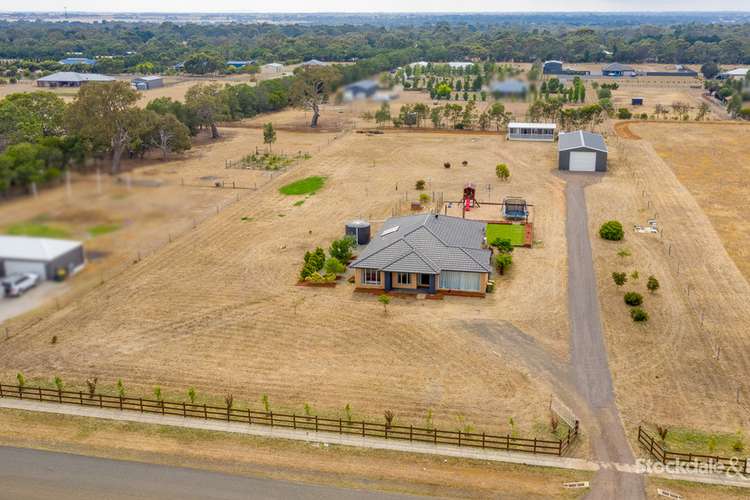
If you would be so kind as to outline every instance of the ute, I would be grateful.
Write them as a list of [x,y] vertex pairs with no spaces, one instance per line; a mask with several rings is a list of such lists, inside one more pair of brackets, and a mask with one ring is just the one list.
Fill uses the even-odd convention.
[[1,281],[4,294],[11,297],[17,297],[21,295],[38,284],[39,280],[39,275],[32,273],[20,273],[16,274],[13,274],[5,278]]

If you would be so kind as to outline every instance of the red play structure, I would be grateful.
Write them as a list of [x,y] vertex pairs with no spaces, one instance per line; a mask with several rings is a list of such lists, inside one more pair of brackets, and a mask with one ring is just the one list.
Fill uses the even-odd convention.
[[474,207],[478,207],[480,206],[476,198],[476,189],[475,185],[471,183],[467,183],[464,188],[463,193],[463,199],[464,207],[465,211],[470,211]]

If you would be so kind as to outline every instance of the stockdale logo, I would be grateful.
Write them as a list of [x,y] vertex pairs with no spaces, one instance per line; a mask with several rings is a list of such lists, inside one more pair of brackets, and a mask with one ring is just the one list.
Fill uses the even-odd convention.
[[698,474],[705,475],[722,474],[729,478],[750,480],[750,471],[746,470],[746,460],[738,457],[731,457],[728,462],[720,462],[711,460],[706,462],[677,460],[666,464],[648,459],[636,459],[636,466],[639,473],[654,474],[659,474],[694,475]]

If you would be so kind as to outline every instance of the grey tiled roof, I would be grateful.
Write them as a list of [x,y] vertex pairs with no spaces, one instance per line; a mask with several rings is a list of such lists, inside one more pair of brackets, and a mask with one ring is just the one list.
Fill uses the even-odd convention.
[[580,148],[587,148],[605,152],[608,152],[603,136],[586,131],[580,131],[561,133],[558,136],[558,151],[563,151]]
[[[487,224],[479,221],[472,221],[450,216],[428,214],[393,218],[387,220],[380,231],[365,249],[357,260],[350,265],[354,268],[372,268],[386,271],[436,274],[444,270],[472,272],[491,272],[490,257],[491,251],[483,248]],[[387,231],[396,227],[399,229],[391,232]]]

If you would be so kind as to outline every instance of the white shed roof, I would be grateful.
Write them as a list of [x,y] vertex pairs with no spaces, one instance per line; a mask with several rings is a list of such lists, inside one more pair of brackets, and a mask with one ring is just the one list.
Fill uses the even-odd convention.
[[40,81],[47,82],[45,81],[56,82],[83,82],[96,81],[101,82],[114,81],[115,78],[106,75],[90,73],[62,72],[58,72],[38,79]]
[[556,123],[542,123],[520,122],[511,122],[508,124],[508,128],[522,128],[526,129],[530,128],[543,129],[550,129],[554,130],[556,127]]
[[82,245],[82,242],[67,240],[19,236],[0,236],[0,259],[12,259],[42,261],[50,261]]

